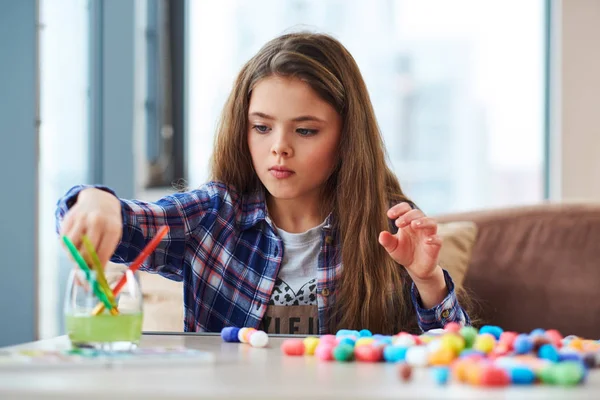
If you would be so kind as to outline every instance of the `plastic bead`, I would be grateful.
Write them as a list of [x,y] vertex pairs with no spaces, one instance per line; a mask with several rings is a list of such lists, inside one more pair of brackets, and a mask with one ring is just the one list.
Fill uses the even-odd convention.
[[426,346],[413,346],[408,349],[406,355],[405,359],[408,364],[415,367],[422,367],[427,366],[428,362],[428,354]]
[[292,356],[300,356],[304,355],[305,350],[305,346],[303,340],[299,339],[287,339],[283,341],[281,347],[282,351],[287,355]]
[[560,358],[558,351],[552,344],[544,344],[539,348],[538,353],[539,358],[546,359],[553,362],[557,362],[561,359]]
[[456,353],[452,350],[448,348],[442,348],[436,352],[429,354],[429,361],[428,359],[430,365],[438,366],[443,365],[449,365],[456,357]]
[[432,375],[435,381],[438,385],[445,385],[448,381],[450,373],[450,371],[448,367],[434,367],[436,368],[432,368]]
[[305,348],[305,354],[308,355],[314,355],[316,347],[320,344],[320,339],[316,337],[310,337],[310,336],[303,339],[303,343]]
[[234,327],[224,327],[221,332],[221,336],[224,342],[228,342],[232,343],[239,342],[239,340],[238,336],[240,328]]
[[465,340],[461,336],[454,334],[445,334],[441,339],[441,348],[452,350],[456,355],[460,354],[465,347]]
[[585,375],[585,371],[581,363],[577,362],[563,362],[553,366],[553,373],[554,383],[563,386],[572,386],[580,383],[583,379]]
[[324,343],[322,342],[316,347],[314,355],[320,360],[323,361],[331,361],[334,359],[333,356],[333,350],[335,346],[329,343]]
[[333,349],[332,354],[333,358],[338,361],[346,362],[352,360],[354,355],[354,349],[351,345],[345,344],[340,344]]
[[362,329],[364,330],[359,331],[359,336],[362,337],[372,337],[373,335],[371,331],[367,329]]
[[529,385],[535,383],[536,375],[532,369],[525,366],[518,366],[510,369],[509,373],[510,377],[512,383],[522,385]]
[[358,347],[368,345],[370,345],[376,340],[371,337],[360,337],[355,343],[355,347]]
[[508,350],[513,350],[514,348],[514,342],[518,336],[518,333],[509,331],[505,331],[500,335],[499,342],[501,344],[502,344],[506,345]]
[[510,384],[511,380],[506,371],[500,368],[492,366],[487,366],[489,367],[484,367],[481,373],[481,385],[486,386],[490,386],[494,387],[499,386],[506,386]]
[[462,336],[465,341],[465,347],[470,349],[473,345],[477,336],[477,332],[476,328],[469,326],[465,327],[462,327],[460,331],[460,335]]
[[385,361],[390,362],[400,362],[405,361],[406,355],[408,348],[406,347],[392,345],[390,346],[386,346],[383,351],[383,357]]
[[533,349],[533,344],[531,340],[528,335],[524,334],[521,334],[516,337],[514,342],[513,345],[514,350],[516,354],[525,354],[531,352]]
[[345,337],[339,340],[339,342],[340,346],[342,344],[349,345],[353,347],[355,346],[356,340],[352,337]]
[[485,353],[490,353],[494,349],[495,345],[495,338],[493,335],[485,333],[487,334],[482,334],[476,337],[473,347],[474,349]]
[[407,334],[401,334],[397,336],[396,336],[393,342],[394,345],[409,347],[416,345],[416,341],[413,335]]
[[455,333],[459,333],[462,327],[459,323],[455,322],[451,322],[447,324],[446,324],[444,328],[444,329],[446,332]]
[[261,348],[266,347],[269,341],[269,336],[263,331],[258,330],[256,331],[251,333],[249,337],[249,343],[252,347]]
[[497,326],[488,325],[484,325],[479,331],[480,336],[481,335],[485,334],[489,334],[493,335],[496,340],[498,340],[503,332],[503,329]]
[[399,376],[402,381],[407,382],[411,380],[412,376],[412,368],[409,364],[403,363],[401,363],[398,368],[398,370]]
[[354,352],[355,357],[357,361],[368,362],[380,362],[383,358],[383,348],[376,346],[372,346],[367,345],[355,347]]

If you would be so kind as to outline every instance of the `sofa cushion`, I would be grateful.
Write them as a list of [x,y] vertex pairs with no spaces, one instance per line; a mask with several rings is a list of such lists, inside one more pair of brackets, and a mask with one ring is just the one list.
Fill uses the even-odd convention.
[[486,323],[495,324],[509,330],[528,332],[536,328],[557,329],[564,334],[573,334],[588,338],[596,339],[600,337],[600,302],[597,297],[600,280],[600,204],[542,204],[535,206],[507,208],[437,217],[439,222],[470,220],[478,225],[478,235],[464,283],[480,305],[479,317]]
[[471,259],[472,250],[476,240],[477,234],[477,225],[469,221],[458,221],[438,224],[438,234],[442,239],[442,246],[439,258],[439,264],[448,271],[454,282],[456,289],[461,288]]

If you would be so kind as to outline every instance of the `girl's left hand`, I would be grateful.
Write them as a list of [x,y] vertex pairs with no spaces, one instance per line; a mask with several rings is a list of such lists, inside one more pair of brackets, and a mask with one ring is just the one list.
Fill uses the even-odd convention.
[[432,218],[426,217],[421,210],[414,209],[407,203],[399,203],[388,210],[387,215],[390,219],[395,219],[395,225],[399,228],[396,235],[384,230],[379,236],[379,242],[396,262],[404,266],[414,280],[426,281],[434,277],[436,270],[442,242],[437,233],[437,222]]

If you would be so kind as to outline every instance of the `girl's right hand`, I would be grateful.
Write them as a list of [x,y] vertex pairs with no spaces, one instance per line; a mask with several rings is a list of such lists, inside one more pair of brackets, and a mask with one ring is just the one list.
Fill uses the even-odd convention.
[[88,259],[82,240],[82,235],[86,234],[95,249],[102,265],[105,266],[114,253],[122,237],[122,220],[120,200],[112,194],[96,188],[89,188],[81,191],[78,195],[76,202],[65,215],[62,225],[61,233],[69,238],[79,250],[84,257]]

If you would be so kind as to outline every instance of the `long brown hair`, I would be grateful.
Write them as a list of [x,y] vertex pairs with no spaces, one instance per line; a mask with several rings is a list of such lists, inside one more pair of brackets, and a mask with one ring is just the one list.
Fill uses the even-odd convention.
[[254,170],[247,141],[248,108],[252,90],[259,80],[272,75],[298,78],[310,85],[315,92],[336,109],[343,119],[337,167],[324,186],[324,202],[332,212],[340,240],[343,269],[341,282],[337,282],[336,311],[329,328],[332,332],[339,328],[357,329],[366,328],[379,333],[398,333],[401,329],[414,330],[416,320],[410,298],[410,279],[404,268],[395,263],[378,242],[378,233],[391,228],[386,212],[392,204],[408,200],[402,192],[398,180],[387,165],[384,145],[367,89],[355,60],[341,43],[328,35],[311,33],[291,33],[276,38],[268,43],[243,66],[224,108],[218,129],[211,164],[212,178],[232,185],[242,192],[256,191],[262,186]]

